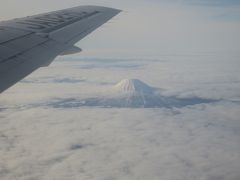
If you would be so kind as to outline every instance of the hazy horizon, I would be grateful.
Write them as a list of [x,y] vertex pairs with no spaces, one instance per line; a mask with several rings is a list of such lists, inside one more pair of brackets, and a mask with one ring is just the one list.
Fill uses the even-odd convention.
[[185,0],[181,1],[153,0],[149,1],[143,0],[122,1],[120,2],[115,0],[109,1],[97,0],[80,1],[72,0],[60,2],[56,0],[44,1],[36,1],[24,0],[20,2],[16,0],[10,0],[12,1],[2,2],[0,9],[0,14],[1,20],[27,16],[45,12],[67,8],[82,5],[98,5],[116,8],[124,11],[91,35],[86,38],[77,44],[84,50],[80,56],[112,57],[119,56],[129,57],[142,56],[158,56],[164,54],[181,54],[205,52],[231,53],[235,55],[239,55],[240,49],[240,38],[239,34],[240,28],[240,5],[239,1],[215,0],[208,1],[202,0]]
[[121,13],[102,27],[76,44],[84,50],[80,54],[58,57],[50,66],[39,69],[0,95],[0,180],[54,180],[179,180],[240,180],[240,63],[240,0],[134,0],[130,1],[104,0],[63,1],[55,0],[42,1],[18,0],[0,2],[0,20],[4,20],[82,5],[98,5],[122,9]]

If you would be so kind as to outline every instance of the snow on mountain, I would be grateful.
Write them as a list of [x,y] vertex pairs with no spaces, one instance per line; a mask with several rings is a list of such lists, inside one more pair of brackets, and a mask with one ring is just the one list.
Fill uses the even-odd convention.
[[168,97],[161,95],[159,89],[150,86],[140,80],[136,79],[124,79],[111,88],[106,90],[103,94],[94,96],[87,98],[83,99],[73,98],[61,99],[47,105],[57,108],[71,108],[84,106],[93,107],[106,107],[111,108],[115,107],[120,108],[162,108],[183,107],[189,105],[193,105],[197,104],[215,102],[216,100],[197,98],[199,97],[185,98],[180,98],[172,96]]
[[124,79],[118,83],[113,87],[113,91],[120,93],[134,93],[149,94],[153,94],[155,90],[155,88],[149,86],[143,82],[137,79]]

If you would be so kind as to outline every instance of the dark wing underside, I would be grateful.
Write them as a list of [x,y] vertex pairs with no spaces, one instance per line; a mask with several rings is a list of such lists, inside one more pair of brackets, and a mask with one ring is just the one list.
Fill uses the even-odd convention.
[[80,51],[81,49],[73,46],[77,42],[109,20],[120,12],[120,10],[110,8],[95,6],[81,6],[73,8],[29,17],[16,19],[9,21],[1,22],[0,25],[0,93],[13,85],[40,67],[47,66],[59,55],[69,54]]

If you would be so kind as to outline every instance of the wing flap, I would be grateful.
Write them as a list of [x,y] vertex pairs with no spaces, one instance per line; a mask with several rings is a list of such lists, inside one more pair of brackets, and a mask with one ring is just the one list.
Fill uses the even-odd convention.
[[47,39],[36,35],[34,34],[30,34],[30,35],[15,39],[11,41],[6,42],[0,45],[0,64],[5,62],[12,58],[10,57],[16,56],[25,52],[29,50],[34,47],[38,46],[38,45],[43,43],[47,41]]
[[29,32],[28,32],[16,29],[4,27],[0,27],[0,44],[3,44],[4,43],[15,39],[20,38],[29,34],[31,33]]
[[74,54],[79,53],[83,50],[82,49],[76,46],[73,46],[68,49],[64,51],[60,54],[61,56]]
[[81,7],[72,8],[64,10],[52,12],[24,18],[15,19],[11,21],[0,22],[0,93],[2,92],[32,72],[40,67],[48,66],[58,55],[80,52],[80,48],[73,48],[75,43],[77,42],[119,13],[120,10],[110,8],[95,6],[79,6]]
[[50,64],[56,56],[62,52],[66,47],[63,46],[53,41],[48,41],[43,44],[39,45],[28,51],[20,55],[15,56],[11,58],[6,62],[2,64],[1,65],[0,67],[5,67],[2,69],[4,69],[0,74],[0,92],[4,92],[3,91],[19,81],[40,67]]

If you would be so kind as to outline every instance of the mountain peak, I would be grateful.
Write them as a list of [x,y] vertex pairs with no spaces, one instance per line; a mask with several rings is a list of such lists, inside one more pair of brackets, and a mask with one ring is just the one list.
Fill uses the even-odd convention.
[[109,107],[140,108],[138,107],[147,108],[151,108],[162,107],[166,108],[179,107],[183,107],[189,105],[193,105],[197,104],[215,102],[215,100],[208,99],[194,98],[180,98],[172,96],[170,97],[164,96],[158,91],[159,89],[149,86],[143,82],[137,79],[124,79],[118,83],[110,89],[109,89],[99,96],[91,97],[83,99],[74,98],[64,99],[58,102],[49,103],[52,106],[58,108],[65,107],[63,108],[70,107],[79,107],[83,106],[96,107]]
[[126,79],[122,80],[114,86],[114,90],[118,92],[129,93],[135,93],[152,94],[154,92],[154,88],[153,88],[149,86],[145,83],[137,79]]

